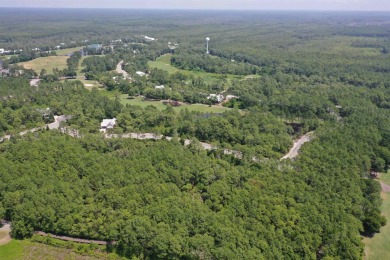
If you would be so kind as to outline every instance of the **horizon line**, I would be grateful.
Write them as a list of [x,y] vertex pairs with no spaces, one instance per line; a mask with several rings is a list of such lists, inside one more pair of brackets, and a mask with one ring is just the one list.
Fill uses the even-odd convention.
[[29,9],[74,9],[97,10],[143,10],[147,11],[148,10],[153,11],[151,10],[158,11],[233,11],[254,12],[258,11],[281,12],[363,12],[367,13],[371,12],[386,13],[390,13],[390,10],[380,10],[374,9],[370,10],[352,9],[223,9],[225,8],[220,9],[194,8],[140,8],[124,7],[126,8],[118,7],[54,7],[44,6],[46,7],[26,6],[21,7],[19,6],[0,6],[0,8]]

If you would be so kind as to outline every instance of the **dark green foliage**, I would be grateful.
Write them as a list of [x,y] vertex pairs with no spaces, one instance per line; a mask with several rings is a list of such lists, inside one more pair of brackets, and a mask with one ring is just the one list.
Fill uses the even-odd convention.
[[[117,98],[107,98],[94,88],[91,92],[84,89],[81,82],[43,83],[37,88],[30,88],[26,79],[12,78],[0,79],[0,128],[3,133],[14,133],[44,124],[40,109],[49,107],[53,114],[74,116],[66,123],[69,129],[77,128],[83,137],[78,139],[51,130],[16,138],[0,145],[0,215],[13,223],[12,235],[19,238],[28,237],[36,230],[77,237],[118,241],[112,249],[124,256],[152,259],[360,259],[363,253],[361,235],[372,236],[387,222],[380,214],[380,185],[367,177],[371,171],[386,171],[390,162],[389,28],[376,23],[388,20],[388,14],[368,14],[363,18],[358,14],[282,14],[191,12],[84,11],[83,21],[74,12],[54,10],[46,11],[33,10],[23,17],[24,32],[20,32],[12,12],[0,11],[0,41],[10,48],[33,48],[32,44],[53,45],[65,39],[84,46],[86,39],[108,45],[112,39],[121,38],[125,44],[104,50],[105,56],[85,58],[86,78],[100,81],[110,90],[157,99],[182,100],[191,103],[206,103],[209,92],[238,95],[225,105],[246,110],[242,116],[237,110],[218,115],[183,112],[177,113],[170,108],[162,112],[151,106],[144,108],[133,106],[122,107]],[[113,132],[151,132],[173,136],[173,141],[144,141],[124,139],[104,139],[98,131],[100,120],[117,117],[118,126]],[[192,76],[194,72],[167,73],[162,70],[149,68],[147,63],[168,52],[173,52],[172,64],[183,69],[221,73],[215,80]],[[314,140],[304,145],[295,161],[279,161],[294,137],[315,129]],[[198,140],[242,151],[242,160],[223,154],[221,150],[207,151],[202,149]],[[128,82],[111,71],[121,59],[134,80]],[[74,76],[80,56],[75,55],[68,60],[69,76]],[[205,56],[204,35],[210,36],[210,55]],[[10,76],[21,76],[20,67],[11,66]],[[192,139],[188,148],[180,144],[178,137]],[[257,74],[252,77],[227,77],[226,73],[241,75]],[[171,51],[167,46],[168,41],[178,43],[178,47]],[[134,75],[136,70],[149,73],[148,78]],[[154,42],[145,41],[144,34],[157,38]],[[262,159],[260,163],[253,162],[253,155]],[[25,78],[34,76],[25,69]],[[31,58],[23,55],[10,59]],[[164,83],[164,90],[154,88]],[[62,76],[56,69],[53,75]],[[43,16],[36,21],[37,13]]]

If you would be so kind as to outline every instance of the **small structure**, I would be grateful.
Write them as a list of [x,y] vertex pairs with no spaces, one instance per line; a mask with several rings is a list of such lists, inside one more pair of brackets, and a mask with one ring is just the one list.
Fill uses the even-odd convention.
[[210,94],[207,98],[207,99],[216,101],[216,102],[220,103],[224,100],[224,96],[221,94]]
[[87,48],[89,49],[93,49],[98,50],[96,49],[100,49],[104,46],[101,44],[90,44],[92,45],[88,45]]
[[55,47],[56,51],[57,50],[61,49],[61,47],[62,46],[58,45],[56,46]]
[[113,129],[116,124],[116,118],[112,118],[114,119],[103,119],[102,123],[101,124],[100,132],[106,132],[108,128],[109,129]]
[[163,85],[159,85],[155,86],[155,89],[161,89],[161,90],[165,88],[165,86]]
[[4,49],[0,49],[0,54],[2,54],[6,51]]
[[146,73],[145,73],[141,71],[137,71],[136,74],[139,76],[146,76]]
[[226,98],[226,100],[234,99],[238,99],[240,97],[233,95],[227,95]]
[[146,41],[155,41],[156,39],[151,37],[145,36],[144,37]]

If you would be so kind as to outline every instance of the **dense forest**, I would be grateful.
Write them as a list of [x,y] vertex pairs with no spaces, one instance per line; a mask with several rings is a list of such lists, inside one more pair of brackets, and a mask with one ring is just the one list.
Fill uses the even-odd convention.
[[[0,57],[7,70],[0,78],[0,136],[11,135],[10,141],[0,142],[0,219],[12,221],[12,237],[18,239],[30,238],[35,231],[112,242],[105,250],[133,259],[362,259],[364,247],[362,237],[375,235],[386,222],[380,211],[380,184],[369,176],[371,172],[386,172],[390,164],[390,97],[389,28],[377,21],[390,19],[388,14],[321,13],[317,14],[236,12],[120,11],[80,10],[74,13],[67,10],[25,10],[24,22],[17,20],[17,10],[0,10],[0,47],[27,50],[37,47],[49,50],[63,42],[67,47],[86,46],[86,40],[109,46],[109,51],[92,53],[75,52],[67,58],[66,69],[53,68],[53,74],[25,69],[17,62],[33,58],[18,54]],[[162,110],[154,106],[140,106],[122,102],[120,94],[147,99],[212,104],[208,96],[212,93],[235,96],[219,105],[231,108],[222,113],[206,113],[201,111],[177,110],[168,105]],[[117,125],[109,134],[143,133],[170,136],[172,140],[138,140],[108,137],[99,131],[100,123],[105,118],[116,118]],[[313,139],[304,145],[296,159],[280,160],[292,145],[294,139],[311,131]],[[21,136],[20,132],[52,122],[55,115],[70,115],[69,121],[61,123],[59,131],[46,129]],[[97,80],[103,88],[85,89],[84,81]],[[241,151],[242,159],[223,153],[224,148]],[[39,73],[40,86],[30,86],[28,81]],[[218,149],[205,151],[198,141],[210,143]],[[205,54],[205,36],[210,37],[210,55]],[[127,77],[115,70],[120,61]],[[144,35],[155,37],[156,41],[146,41]],[[183,146],[185,138],[193,142]],[[73,129],[78,135],[68,135]]]

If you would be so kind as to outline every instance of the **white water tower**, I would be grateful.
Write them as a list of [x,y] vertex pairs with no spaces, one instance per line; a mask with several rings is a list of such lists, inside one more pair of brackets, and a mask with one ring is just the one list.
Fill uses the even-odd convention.
[[209,54],[209,43],[210,39],[208,36],[206,39],[206,45],[207,47],[206,54]]

